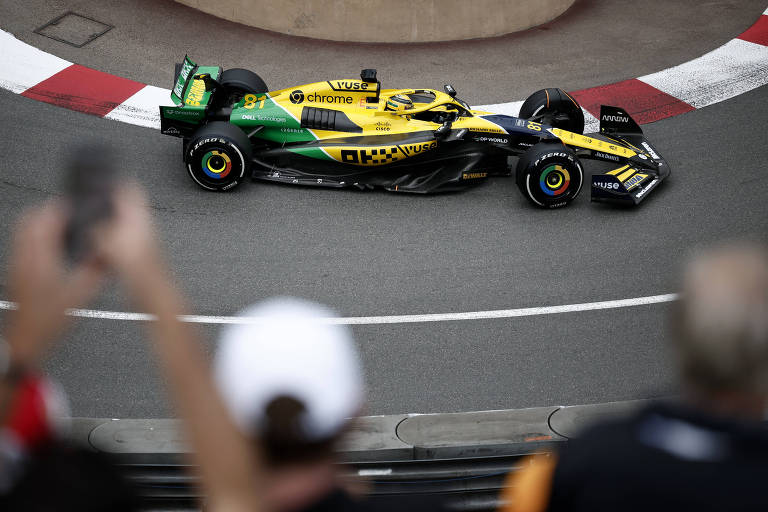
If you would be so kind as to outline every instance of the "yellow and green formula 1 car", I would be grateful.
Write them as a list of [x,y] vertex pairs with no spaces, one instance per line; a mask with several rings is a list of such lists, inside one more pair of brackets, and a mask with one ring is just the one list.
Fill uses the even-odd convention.
[[427,89],[382,89],[375,70],[363,70],[359,79],[330,80],[270,92],[261,77],[248,70],[198,66],[186,56],[184,63],[177,66],[176,81],[171,96],[176,106],[160,107],[162,133],[184,138],[183,157],[191,178],[203,188],[220,191],[232,189],[246,178],[329,187],[383,188],[391,191],[425,193],[459,189],[484,181],[487,177],[511,175],[515,159],[516,182],[522,193],[535,205],[547,208],[564,207],[578,195],[585,177],[580,159],[594,159],[615,163],[614,171],[592,175],[592,200],[639,204],[669,173],[668,165],[642,134],[637,124],[621,108],[602,106],[599,134],[583,136],[584,112],[568,94],[559,89],[542,89],[527,99],[517,117],[472,110],[449,85],[442,91]]

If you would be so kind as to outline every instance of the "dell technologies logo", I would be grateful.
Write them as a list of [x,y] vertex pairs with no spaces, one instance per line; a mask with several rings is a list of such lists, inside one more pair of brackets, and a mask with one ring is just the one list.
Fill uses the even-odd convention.
[[301,104],[304,100],[304,93],[300,90],[295,90],[290,93],[290,101],[294,104]]

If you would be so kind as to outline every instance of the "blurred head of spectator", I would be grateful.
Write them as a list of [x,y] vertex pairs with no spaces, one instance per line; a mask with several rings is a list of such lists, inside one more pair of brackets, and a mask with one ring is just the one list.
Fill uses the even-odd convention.
[[721,510],[768,510],[768,495],[763,491],[768,474],[768,432],[765,422],[768,399],[768,254],[763,247],[744,244],[718,247],[699,254],[684,267],[681,298],[671,310],[671,340],[678,357],[683,389],[682,400],[651,403],[625,418],[598,423],[560,446],[556,453],[535,457],[526,469],[512,473],[506,493],[507,511],[568,510],[572,511]]
[[337,485],[334,450],[350,426],[351,418],[360,413],[364,398],[362,370],[349,328],[342,325],[333,325],[322,320],[334,317],[332,312],[314,303],[290,298],[276,298],[261,303],[242,312],[253,322],[231,326],[224,332],[214,366],[215,379],[224,401],[236,425],[259,446],[267,467],[265,489],[268,504],[275,510],[294,510],[303,508],[331,493]]
[[682,297],[673,311],[672,321],[673,331],[672,340],[680,361],[680,369],[687,398],[697,405],[729,414],[759,418],[764,417],[768,396],[768,255],[763,247],[743,244],[718,248],[696,257],[688,266],[683,277]]

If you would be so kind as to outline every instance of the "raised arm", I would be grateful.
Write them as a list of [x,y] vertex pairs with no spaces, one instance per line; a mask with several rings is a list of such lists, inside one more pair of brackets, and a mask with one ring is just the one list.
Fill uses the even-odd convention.
[[0,362],[0,426],[3,421],[18,381],[29,373],[37,373],[49,349],[66,325],[65,309],[85,305],[98,291],[102,276],[102,270],[91,258],[69,271],[65,268],[63,242],[67,216],[64,207],[59,203],[52,202],[29,212],[18,223],[14,232],[9,263],[9,294],[17,309],[9,313],[5,336],[6,343],[1,347]]
[[213,383],[208,363],[203,353],[198,332],[188,324],[179,321],[178,316],[188,312],[183,298],[172,281],[160,255],[150,217],[143,194],[135,187],[120,193],[116,200],[116,217],[110,227],[104,231],[99,251],[119,274],[136,306],[157,316],[157,320],[148,325],[160,366],[165,374],[173,401],[184,424],[208,499],[208,509],[215,511],[265,511],[260,499],[261,460],[252,443],[244,437],[232,422]]

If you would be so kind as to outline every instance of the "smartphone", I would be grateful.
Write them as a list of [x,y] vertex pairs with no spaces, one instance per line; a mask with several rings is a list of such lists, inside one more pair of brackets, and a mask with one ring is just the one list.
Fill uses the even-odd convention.
[[98,144],[89,144],[76,148],[70,155],[65,175],[64,194],[69,217],[65,231],[64,247],[69,261],[75,263],[82,261],[92,253],[94,248],[94,227],[111,218],[114,213],[114,196],[118,181],[114,152],[109,146]]

